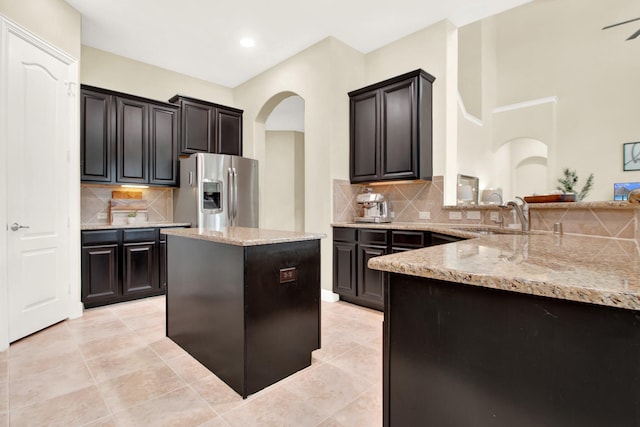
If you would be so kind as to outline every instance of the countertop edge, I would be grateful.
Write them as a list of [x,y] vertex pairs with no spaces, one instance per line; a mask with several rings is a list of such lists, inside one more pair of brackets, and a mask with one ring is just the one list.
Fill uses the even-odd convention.
[[80,229],[81,231],[94,230],[122,229],[141,228],[150,228],[183,227],[190,227],[192,223],[176,222],[158,222],[154,223],[150,222],[149,223],[131,224],[81,224]]
[[[585,285],[571,280],[554,280],[551,276],[543,277],[528,274],[524,271],[520,273],[512,271],[509,275],[499,273],[493,274],[484,269],[474,271],[474,267],[448,267],[440,262],[438,257],[443,248],[436,246],[420,249],[425,253],[411,257],[411,252],[401,253],[371,258],[368,262],[368,267],[375,270],[468,285],[527,294],[624,309],[640,311],[640,292],[634,278],[639,266],[630,266],[627,275],[631,274],[634,285],[628,287],[620,287],[619,282],[624,276],[613,278],[603,276],[598,268],[589,273],[590,267],[582,270],[586,275]],[[491,247],[493,243],[509,236],[494,236],[488,237],[480,237],[472,242],[479,247]],[[570,266],[558,265],[555,272],[560,274],[565,269],[568,276],[574,271]],[[466,242],[455,242],[442,246],[464,245]],[[482,262],[491,263],[491,258],[481,258]],[[590,237],[593,239],[614,241],[614,239]],[[451,253],[458,252],[455,248]],[[430,257],[429,251],[435,256]],[[576,236],[577,239],[586,239]]]
[[289,231],[239,227],[230,227],[217,230],[192,228],[184,229],[165,229],[161,230],[161,234],[172,236],[208,241],[216,243],[228,244],[236,246],[254,246],[314,240],[318,240],[328,237],[323,233],[317,233],[295,232]]

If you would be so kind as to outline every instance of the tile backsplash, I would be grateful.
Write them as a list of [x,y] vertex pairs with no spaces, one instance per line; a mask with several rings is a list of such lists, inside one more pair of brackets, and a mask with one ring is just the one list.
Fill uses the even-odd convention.
[[[389,206],[389,211],[394,213],[393,220],[399,222],[445,222],[444,218],[445,214],[442,208],[443,202],[443,177],[434,177],[432,181],[409,182],[385,185],[376,185],[372,187],[374,192],[383,194]],[[354,216],[362,216],[362,207],[355,202],[355,196],[367,186],[361,185],[353,185],[345,180],[334,180],[333,184],[334,204],[334,222],[351,222]],[[427,221],[419,219],[419,212],[429,212],[431,220]]]
[[[426,224],[431,223],[445,224],[450,223],[498,225],[490,219],[492,213],[499,212],[500,218],[504,216],[505,226],[515,221],[511,213],[500,208],[478,207],[443,207],[443,189],[444,177],[438,176],[429,182],[401,183],[375,186],[373,191],[384,194],[389,206],[389,211],[395,212],[393,222],[416,223]],[[588,235],[636,240],[640,245],[640,205],[631,205],[624,202],[594,202],[571,205],[565,203],[550,207],[530,205],[531,229],[535,231],[543,231],[552,232],[555,223],[561,222],[565,233]],[[354,216],[360,216],[362,208],[355,201],[355,196],[363,190],[364,185],[353,185],[345,180],[334,180],[333,185],[334,210],[333,214],[334,222],[352,222]],[[459,212],[461,219],[453,220],[448,217],[451,212]],[[429,212],[429,220],[420,219],[419,212]],[[468,219],[467,214],[472,211],[476,211],[475,217],[480,219]]]
[[[113,190],[121,190],[121,187],[115,186],[102,186],[83,184],[81,186],[81,223],[84,225],[109,223],[109,206]],[[153,223],[160,222],[169,222],[173,221],[173,190],[170,188],[150,188],[137,190],[127,189],[127,191],[140,191],[143,199],[147,200],[148,204],[148,221]]]

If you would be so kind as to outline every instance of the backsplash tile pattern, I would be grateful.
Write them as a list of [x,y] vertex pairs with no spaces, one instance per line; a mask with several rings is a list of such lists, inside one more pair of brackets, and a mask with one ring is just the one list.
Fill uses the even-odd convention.
[[[389,206],[389,211],[394,213],[394,222],[445,222],[444,214],[442,209],[443,193],[442,186],[444,177],[434,177],[433,182],[400,183],[385,185],[375,185],[372,191],[384,194]],[[362,207],[355,202],[355,198],[358,193],[362,192],[366,185],[351,185],[348,181],[335,179],[333,183],[334,203],[334,222],[351,222],[354,216],[362,216]],[[431,220],[419,220],[420,211],[429,211]]]
[[[389,204],[389,210],[394,212],[394,222],[413,223],[433,223],[444,224],[449,223],[497,225],[490,219],[491,213],[498,211],[506,226],[516,221],[513,217],[512,212],[497,208],[493,209],[484,207],[474,210],[480,212],[480,220],[470,220],[466,218],[467,212],[474,211],[472,207],[443,207],[443,189],[444,177],[438,175],[430,182],[402,183],[374,186],[373,191],[383,193]],[[562,223],[565,233],[589,235],[634,240],[640,248],[640,209],[621,205],[612,208],[605,203],[596,202],[568,208],[560,207],[548,208],[531,205],[531,230],[552,232],[556,223]],[[334,222],[352,222],[354,216],[362,215],[362,208],[355,201],[355,196],[366,187],[362,185],[351,185],[347,180],[333,180],[334,206]],[[462,214],[462,220],[449,220],[449,213],[458,211]],[[419,219],[419,212],[429,212],[430,220]]]
[[636,209],[620,209],[589,207],[582,209],[539,209],[535,208],[531,210],[532,230],[552,231],[555,223],[562,223],[564,232],[567,233],[619,238],[624,239],[634,239],[638,240],[639,236],[637,228],[640,217],[640,211]]
[[[100,186],[83,184],[81,187],[81,222],[83,225],[96,224],[104,224],[109,223],[109,205],[112,191],[120,189],[120,187],[114,186]],[[160,222],[173,222],[173,190],[170,188],[149,188],[147,189],[139,189],[142,193],[142,198],[148,201],[148,220],[153,223]],[[99,214],[105,214],[107,218],[98,218]]]

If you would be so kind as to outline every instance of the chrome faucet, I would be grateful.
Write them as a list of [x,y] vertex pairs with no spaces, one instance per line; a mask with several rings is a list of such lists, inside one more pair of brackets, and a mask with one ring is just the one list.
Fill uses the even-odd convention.
[[515,212],[516,212],[521,223],[522,231],[526,232],[530,231],[530,221],[529,208],[527,203],[524,199],[520,197],[515,197],[523,202],[520,204],[514,201],[508,201],[505,206],[508,207],[513,208]]

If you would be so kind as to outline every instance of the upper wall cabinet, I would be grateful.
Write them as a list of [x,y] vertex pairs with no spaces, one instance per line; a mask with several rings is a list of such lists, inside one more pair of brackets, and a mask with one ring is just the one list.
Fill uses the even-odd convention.
[[114,176],[113,151],[114,153],[113,140],[115,133],[115,104],[111,94],[100,91],[90,90],[83,87],[81,93],[81,181],[111,183]]
[[352,183],[415,179],[431,179],[433,171],[432,160],[432,84],[435,78],[422,70],[417,70],[363,88],[349,93],[350,101],[350,179]]
[[81,97],[81,180],[85,182],[118,184],[127,183],[176,186],[177,181],[178,143],[178,106],[120,93],[83,85]]
[[242,110],[237,109],[179,95],[175,95],[169,102],[180,105],[181,115],[181,133],[180,152],[185,155],[202,152],[237,155],[242,156]]

